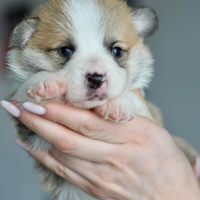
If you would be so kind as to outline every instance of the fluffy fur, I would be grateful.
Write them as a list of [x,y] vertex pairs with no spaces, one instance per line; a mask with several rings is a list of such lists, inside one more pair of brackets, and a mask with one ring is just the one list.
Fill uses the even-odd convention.
[[[147,87],[151,79],[153,71],[153,58],[148,48],[143,43],[143,39],[155,32],[158,26],[158,19],[155,12],[151,9],[145,7],[132,10],[127,6],[126,2],[118,0],[52,0],[34,10],[31,16],[27,18],[16,27],[13,32],[10,39],[10,46],[13,47],[8,56],[9,67],[12,73],[12,77],[15,82],[15,91],[11,98],[21,104],[28,101],[42,103],[50,100],[63,102],[74,106],[88,109],[93,108],[96,113],[106,119],[118,122],[127,122],[136,114],[146,115],[146,110],[138,98],[130,91],[136,88],[143,88]],[[49,191],[57,200],[87,200],[94,199],[76,187],[65,181],[39,163],[35,165],[42,175],[42,184],[45,190]],[[18,132],[18,137],[29,145],[33,150],[42,149],[47,151],[51,149],[51,145],[37,136],[35,133],[28,129],[22,124],[18,120],[14,119]],[[68,48],[64,50],[69,51],[70,56],[63,56],[63,46]]]

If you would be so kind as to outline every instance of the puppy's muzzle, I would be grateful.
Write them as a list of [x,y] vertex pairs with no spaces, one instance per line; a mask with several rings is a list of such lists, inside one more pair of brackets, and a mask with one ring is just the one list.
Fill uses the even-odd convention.
[[105,75],[100,75],[102,74],[93,73],[95,74],[87,74],[86,76],[88,87],[92,89],[96,89],[95,90],[101,87],[105,81],[106,79]]

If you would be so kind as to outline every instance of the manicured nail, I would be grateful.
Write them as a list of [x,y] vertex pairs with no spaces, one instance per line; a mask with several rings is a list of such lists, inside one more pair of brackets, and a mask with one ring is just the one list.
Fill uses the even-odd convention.
[[17,138],[16,137],[15,142],[16,144],[24,150],[28,152],[29,150],[30,152],[30,149],[27,144],[26,144],[19,139]]
[[27,103],[23,103],[23,108],[24,108],[29,111],[35,114],[42,115],[44,115],[46,113],[46,109],[43,107],[36,104],[29,102],[25,102]]
[[196,165],[198,178],[200,178],[200,157],[197,157],[196,161]]
[[9,102],[5,101],[1,101],[0,103],[3,108],[9,113],[15,117],[20,117],[20,110],[14,105]]

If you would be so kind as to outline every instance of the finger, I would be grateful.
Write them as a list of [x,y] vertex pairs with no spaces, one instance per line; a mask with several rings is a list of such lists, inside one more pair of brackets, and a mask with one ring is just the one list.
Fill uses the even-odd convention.
[[90,184],[96,188],[103,190],[105,189],[108,190],[108,188],[112,187],[113,189],[113,185],[115,187],[117,192],[120,194],[120,190],[123,189],[118,185],[122,182],[121,177],[121,173],[117,172],[118,173],[113,172],[117,169],[115,167],[113,168],[105,163],[98,163],[90,162],[71,156],[67,154],[64,154],[56,150],[52,152],[52,156],[59,160],[63,165],[72,170],[88,181]]
[[81,176],[72,169],[69,169],[69,168],[65,166],[49,154],[42,151],[39,151],[35,152],[29,152],[32,157],[33,157],[41,163],[46,167],[55,173],[59,176],[71,183],[86,191],[87,191],[87,188],[89,188],[90,184],[85,178]]
[[[49,120],[60,123],[69,128],[90,138],[107,142],[120,144],[118,143],[125,143],[128,141],[126,135],[127,132],[124,132],[126,124],[117,123],[105,120],[96,115],[94,112],[87,110],[83,110],[65,105],[66,104],[51,103],[47,103],[47,104],[43,106],[46,108],[46,113],[43,117]],[[133,92],[140,98],[140,100],[143,102],[147,109],[148,109],[145,102],[140,89],[138,89]],[[29,108],[28,110],[32,112],[34,110],[41,110],[41,108],[36,109],[36,106],[29,103]],[[152,118],[150,113],[148,110],[148,116],[151,120]],[[129,125],[133,122],[128,122]]]
[[103,162],[102,164],[98,163],[100,162],[96,163],[78,158],[70,155],[68,154],[63,153],[56,149],[55,149],[49,153],[53,156],[51,157],[53,157],[65,166],[73,171],[78,174],[89,182],[93,185],[100,181],[99,175],[98,177],[95,172],[97,171],[96,169],[97,165],[103,165]]
[[96,140],[90,139],[67,128],[60,124],[50,121],[39,116],[33,114],[24,110],[21,110],[21,115],[19,119],[23,124],[39,136],[49,143],[62,152],[84,159],[89,160],[97,161],[101,159],[103,160],[104,157],[109,154],[110,151],[113,151],[113,146],[109,144]]
[[[92,194],[95,194],[94,191],[101,191],[101,192],[105,191],[109,191],[110,188],[114,194],[115,192],[116,198],[123,195],[125,197],[122,199],[130,199],[130,195],[128,192],[124,191],[124,188],[120,186],[122,185],[120,184],[124,184],[122,180],[122,176],[124,176],[119,170],[118,166],[117,168],[110,166],[105,163],[96,163],[85,161],[69,155],[61,153],[57,151],[52,151],[52,156],[59,160],[62,163],[70,169],[71,169],[89,182],[94,188],[90,190]],[[127,183],[126,181],[125,184]]]
[[53,103],[49,103],[44,106],[45,107],[47,111],[45,115],[43,117],[47,119],[61,124],[68,127],[69,128],[90,138],[102,141],[105,141],[109,143],[117,143],[115,144],[123,143],[127,142],[125,137],[124,128],[125,124],[117,123],[105,120],[96,115],[94,112],[87,110],[83,110],[76,108],[64,105],[64,104]]

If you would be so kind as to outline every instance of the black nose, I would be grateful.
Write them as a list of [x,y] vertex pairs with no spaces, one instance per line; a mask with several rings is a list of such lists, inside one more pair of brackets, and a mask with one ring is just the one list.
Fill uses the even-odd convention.
[[88,86],[92,89],[97,89],[101,87],[104,82],[104,76],[96,73],[92,74],[89,74],[86,76],[88,84]]

